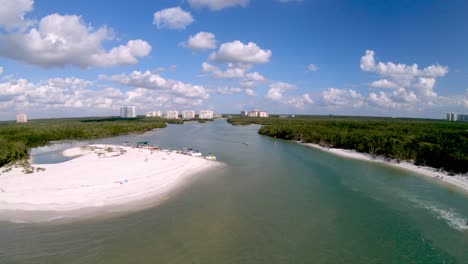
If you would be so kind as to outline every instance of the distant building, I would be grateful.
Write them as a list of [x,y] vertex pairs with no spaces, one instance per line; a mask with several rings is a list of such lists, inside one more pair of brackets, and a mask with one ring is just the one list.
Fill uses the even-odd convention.
[[457,121],[468,122],[468,114],[458,114]]
[[170,110],[166,112],[166,118],[169,119],[177,119],[179,118],[178,113],[178,111],[176,110]]
[[27,115],[28,114],[24,114],[25,113],[21,114],[18,114],[16,117],[16,122],[19,123],[26,123],[28,122]]
[[162,115],[161,111],[151,111],[146,113],[146,117],[161,117]]
[[213,111],[209,110],[202,110],[201,112],[200,110],[199,117],[201,119],[213,119]]
[[247,112],[247,116],[250,117],[260,117],[265,118],[269,117],[269,113],[265,111],[254,110],[252,111]]
[[241,117],[244,117],[248,115],[248,112],[246,111],[241,111],[240,114]]
[[468,114],[460,114],[453,112],[448,112],[446,115],[446,119],[449,121],[455,121],[468,122]]
[[120,108],[120,117],[123,118],[136,118],[136,107],[134,106],[125,106]]
[[249,111],[248,113],[248,117],[258,117],[259,115],[259,111],[257,110],[252,110],[254,111]]
[[446,116],[448,121],[457,121],[457,113],[451,112],[447,113]]
[[182,112],[182,119],[194,119],[195,117],[195,111],[191,110],[185,110],[183,111]]

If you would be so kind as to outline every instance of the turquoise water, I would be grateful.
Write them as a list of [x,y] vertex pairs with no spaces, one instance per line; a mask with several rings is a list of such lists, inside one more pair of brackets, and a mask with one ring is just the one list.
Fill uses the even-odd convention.
[[[130,135],[93,141],[88,143],[117,143],[146,140],[165,148],[191,147],[206,153],[213,152],[226,166],[221,169],[205,173],[160,205],[151,208],[112,218],[94,218],[65,223],[50,222],[37,224],[0,222],[0,263],[468,263],[468,227],[465,222],[468,218],[468,196],[407,171],[378,164],[342,158],[294,143],[257,135],[258,126],[234,127],[221,120],[205,124],[189,123],[182,125],[170,125],[166,128],[138,135]],[[43,163],[64,161],[59,149],[83,143],[69,142],[37,150],[33,154],[34,161]]]

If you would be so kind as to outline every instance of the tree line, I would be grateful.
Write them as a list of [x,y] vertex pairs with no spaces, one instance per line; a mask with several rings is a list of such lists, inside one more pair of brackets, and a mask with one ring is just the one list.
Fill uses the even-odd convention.
[[283,139],[302,141],[306,143],[314,143],[326,147],[349,149],[380,156],[391,159],[410,161],[417,165],[428,166],[445,170],[454,173],[468,173],[468,123],[451,122],[435,120],[378,118],[338,117],[313,116],[307,117],[303,116],[294,118],[244,118],[238,117],[227,119],[230,123],[236,125],[259,124],[264,125],[259,129],[260,134]]
[[33,120],[27,123],[0,122],[0,166],[27,157],[29,153],[30,148],[44,145],[52,141],[68,139],[88,139],[115,136],[123,134],[144,132],[152,129],[165,127],[167,123],[177,123],[179,122],[158,118],[139,118],[133,119],[111,118],[93,118],[81,119],[83,118]]

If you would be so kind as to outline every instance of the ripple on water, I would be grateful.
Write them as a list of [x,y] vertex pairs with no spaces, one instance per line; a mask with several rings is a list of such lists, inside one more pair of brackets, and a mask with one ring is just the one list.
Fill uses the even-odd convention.
[[406,195],[402,195],[405,199],[413,203],[417,208],[423,208],[427,210],[438,219],[444,220],[450,227],[462,232],[468,231],[467,217],[465,217],[458,212],[453,208],[445,208],[440,204],[433,201],[429,201],[425,200],[412,196]]

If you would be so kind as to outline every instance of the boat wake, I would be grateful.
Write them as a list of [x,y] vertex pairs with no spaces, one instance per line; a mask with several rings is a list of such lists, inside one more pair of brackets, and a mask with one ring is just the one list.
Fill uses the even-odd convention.
[[468,231],[467,217],[465,217],[452,208],[445,208],[441,205],[435,202],[423,200],[416,197],[405,196],[405,198],[416,205],[416,207],[427,209],[433,215],[438,219],[444,220],[449,226],[459,231]]

